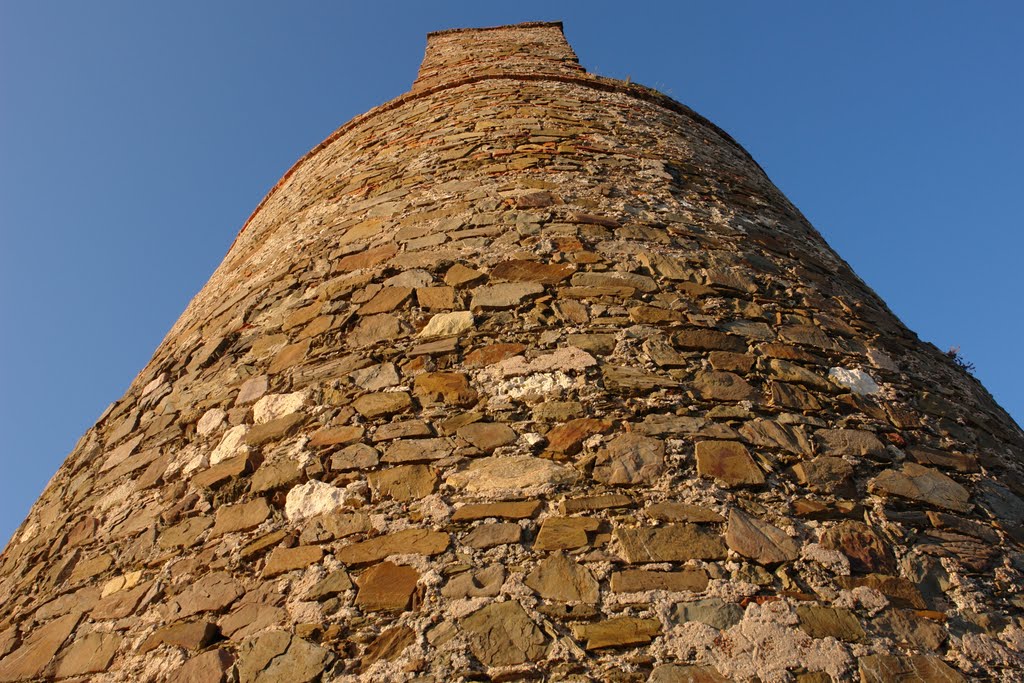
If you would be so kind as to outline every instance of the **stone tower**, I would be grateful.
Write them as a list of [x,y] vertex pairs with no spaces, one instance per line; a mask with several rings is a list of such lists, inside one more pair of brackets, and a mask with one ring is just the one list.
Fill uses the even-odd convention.
[[433,33],[412,91],[347,123],[293,166],[256,209],[221,264],[127,391],[79,441],[0,558],[0,680],[221,682],[404,681],[907,681],[1022,680],[1024,557],[1024,434],[970,375],[902,325],[727,134],[682,105],[648,88],[585,73],[556,23]]

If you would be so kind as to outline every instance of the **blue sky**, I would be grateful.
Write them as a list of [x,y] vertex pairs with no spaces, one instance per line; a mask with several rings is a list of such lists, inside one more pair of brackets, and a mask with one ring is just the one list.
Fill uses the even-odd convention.
[[834,247],[915,332],[944,349],[958,344],[978,376],[1019,423],[1024,422],[1024,377],[1019,350],[1024,331],[1020,261],[1024,250],[1021,212],[1024,103],[1024,6],[1019,3],[887,2],[442,3],[268,2],[54,2],[6,0],[0,4],[0,535],[3,544],[80,436],[127,387],[188,302],[212,273],[253,207],[292,163],[347,119],[404,92],[414,78],[428,30],[561,18],[583,65],[591,71],[656,87],[707,116],[737,138]]

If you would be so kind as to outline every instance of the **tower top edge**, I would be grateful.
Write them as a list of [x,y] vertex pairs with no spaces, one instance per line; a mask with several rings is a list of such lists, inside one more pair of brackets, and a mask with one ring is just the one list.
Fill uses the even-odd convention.
[[427,39],[445,35],[464,33],[484,32],[488,32],[508,30],[519,30],[537,28],[556,28],[564,33],[563,21],[542,22],[544,21],[535,21],[486,27],[466,27],[446,29],[431,32],[427,33]]

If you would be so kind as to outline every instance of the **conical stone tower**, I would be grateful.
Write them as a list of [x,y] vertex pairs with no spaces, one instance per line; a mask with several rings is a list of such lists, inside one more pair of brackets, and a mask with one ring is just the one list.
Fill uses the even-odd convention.
[[0,680],[252,682],[369,681],[906,681],[1021,680],[1024,496],[1021,431],[972,376],[903,327],[729,136],[684,106],[648,88],[590,75],[581,68],[556,23],[434,33],[412,91],[346,124],[293,167],[254,212],[225,258],[128,390],[81,439],[7,547],[0,562]]

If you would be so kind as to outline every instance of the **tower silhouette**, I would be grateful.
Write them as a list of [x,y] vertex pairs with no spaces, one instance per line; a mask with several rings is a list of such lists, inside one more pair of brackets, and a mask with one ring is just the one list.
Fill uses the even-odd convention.
[[849,268],[734,140],[706,119],[655,90],[586,73],[555,22],[433,33],[411,91],[345,124],[293,166],[253,212],[225,257],[128,390],[79,441],[0,557],[0,680],[305,682],[345,680],[786,681],[1023,680],[1024,433],[954,359],[918,339]]

